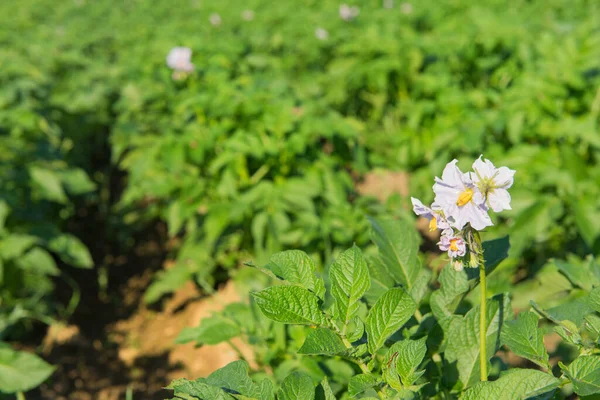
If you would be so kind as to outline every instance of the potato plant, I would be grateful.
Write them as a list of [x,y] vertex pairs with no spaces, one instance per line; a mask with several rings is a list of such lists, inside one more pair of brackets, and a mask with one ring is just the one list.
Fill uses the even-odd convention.
[[[600,290],[598,276],[600,267],[595,264],[584,271],[569,267],[560,270],[570,281],[577,282],[576,273],[588,284],[580,289],[578,299],[547,310],[532,302],[532,307],[514,314],[510,292],[487,298],[484,324],[486,344],[484,357],[491,381],[482,381],[480,374],[480,305],[464,300],[480,285],[478,269],[467,268],[457,271],[447,264],[435,279],[418,257],[416,236],[410,225],[396,220],[372,220],[372,238],[378,249],[377,254],[367,255],[355,246],[339,254],[328,268],[328,276],[319,274],[313,260],[303,251],[292,250],[274,254],[268,263],[259,269],[272,276],[274,285],[252,293],[249,303],[230,305],[222,312],[202,321],[198,327],[184,329],[178,340],[182,342],[194,341],[199,344],[215,344],[242,335],[256,351],[257,370],[251,370],[245,361],[236,361],[204,378],[173,381],[170,386],[177,399],[306,399],[377,398],[384,399],[417,398],[509,399],[538,398],[563,398],[573,392],[582,397],[600,393]],[[483,241],[485,269],[490,276],[508,254],[508,238]],[[558,333],[570,351],[571,357],[552,364],[542,338],[549,332]],[[494,355],[509,351],[530,362],[526,368],[512,368]]]

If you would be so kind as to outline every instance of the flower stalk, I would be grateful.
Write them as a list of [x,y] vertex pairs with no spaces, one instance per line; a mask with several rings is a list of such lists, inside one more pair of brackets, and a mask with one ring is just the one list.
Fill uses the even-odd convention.
[[441,230],[441,237],[438,243],[439,249],[447,253],[450,259],[450,264],[455,271],[460,272],[466,267],[480,269],[480,380],[488,381],[486,340],[487,336],[486,310],[487,290],[485,263],[480,231],[494,224],[488,214],[490,209],[495,212],[511,209],[510,204],[511,198],[508,190],[513,184],[515,171],[503,166],[497,169],[492,162],[480,156],[472,165],[473,171],[464,173],[456,165],[458,160],[454,159],[446,165],[441,178],[436,177],[433,187],[435,199],[429,208],[419,200],[411,197],[414,213],[428,219],[430,231]]
[[486,282],[486,275],[485,266],[482,261],[479,266],[480,274],[480,381],[487,381],[488,377],[487,368],[487,350],[486,341],[487,335],[486,312],[487,287]]

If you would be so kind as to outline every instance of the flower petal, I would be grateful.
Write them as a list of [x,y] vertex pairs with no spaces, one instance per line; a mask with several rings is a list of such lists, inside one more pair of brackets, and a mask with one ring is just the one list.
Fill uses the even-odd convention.
[[491,207],[494,212],[500,212],[504,210],[510,210],[512,209],[510,205],[511,197],[507,190],[503,189],[494,189],[488,193],[488,201]]
[[452,186],[460,187],[464,187],[462,180],[463,174],[457,166],[456,164],[459,160],[455,159],[448,163],[444,169],[441,180],[447,185]]
[[413,206],[413,211],[414,211],[416,215],[432,215],[433,213],[431,209],[423,204],[420,200],[415,198],[411,197],[411,202]]
[[497,174],[494,179],[494,183],[499,187],[503,189],[507,189],[511,187],[514,181],[514,175],[516,171],[510,169],[506,167],[501,167],[497,170]]
[[460,227],[457,226],[458,229],[462,229],[467,222],[476,230],[482,230],[488,226],[492,226],[493,224],[486,210],[475,204],[471,202],[464,206],[462,210],[461,216]]
[[493,164],[488,160],[483,160],[481,154],[480,157],[473,163],[472,167],[475,173],[471,175],[474,182],[478,182],[482,179],[486,179],[492,177],[495,172],[495,168]]

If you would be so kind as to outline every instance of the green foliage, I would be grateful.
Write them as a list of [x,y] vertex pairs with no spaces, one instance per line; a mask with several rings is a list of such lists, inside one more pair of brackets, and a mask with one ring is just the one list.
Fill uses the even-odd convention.
[[334,310],[334,317],[340,321],[342,325],[342,332],[346,331],[347,326],[357,313],[360,300],[363,296],[370,286],[370,282],[368,268],[358,247],[354,246],[353,248],[341,254],[330,267],[330,278],[332,290],[332,295],[335,301]]
[[369,311],[365,322],[368,339],[368,349],[371,354],[375,354],[378,349],[382,347],[387,339],[409,320],[416,310],[417,305],[407,292],[402,288],[392,288],[381,296]]
[[517,355],[528,359],[544,368],[549,369],[548,355],[543,342],[543,332],[538,329],[538,316],[532,312],[526,312],[520,314],[516,320],[507,322],[504,328],[501,332],[501,341],[513,351]]
[[[339,19],[338,1],[289,1],[149,2],[25,1],[0,3],[0,267],[0,339],[18,337],[29,319],[49,321],[70,311],[53,300],[54,279],[61,279],[65,267],[92,268],[92,258],[80,239],[67,233],[66,222],[77,212],[78,197],[102,188],[98,197],[115,197],[119,203],[106,213],[128,226],[113,233],[128,244],[131,230],[159,220],[167,224],[175,267],[158,274],[143,298],[151,304],[191,279],[206,288],[216,283],[215,271],[232,270],[251,258],[277,277],[279,286],[258,291],[249,303],[221,314],[182,338],[204,344],[239,336],[252,338],[263,365],[281,366],[280,377],[300,368],[318,383],[324,375],[317,363],[335,360],[340,375],[329,380],[335,396],[347,394],[348,356],[361,359],[378,375],[389,344],[427,337],[428,352],[446,357],[427,365],[429,385],[444,394],[465,389],[477,374],[465,370],[445,381],[433,372],[452,355],[461,366],[471,364],[474,353],[458,354],[461,345],[473,351],[474,343],[452,335],[465,332],[476,311],[477,270],[437,272],[418,252],[419,237],[411,220],[384,219],[387,210],[400,217],[408,200],[396,196],[385,205],[355,192],[358,181],[373,167],[409,173],[411,195],[428,200],[431,174],[452,158],[482,154],[518,171],[511,209],[484,234],[498,238],[510,234],[512,247],[502,238],[484,244],[490,291],[505,297],[510,292],[514,308],[525,311],[533,298],[537,312],[552,323],[569,344],[580,351],[593,352],[598,329],[600,267],[585,255],[599,253],[600,141],[598,136],[600,48],[596,1],[518,1],[511,7],[500,1],[411,2],[385,10],[380,1],[362,2],[360,16],[352,21]],[[296,351],[319,334],[325,342],[349,341],[354,350],[334,357],[296,357]],[[163,61],[171,48],[181,45],[192,48],[195,71],[176,80]],[[506,345],[520,355],[544,362],[538,334]],[[106,193],[110,177],[96,167],[100,157],[127,175],[122,193]],[[536,331],[528,318],[505,324],[509,332]],[[195,390],[208,390],[215,399],[232,397],[225,390],[199,382]],[[490,315],[490,325],[502,338],[504,315]],[[372,238],[379,251],[367,247],[369,222],[365,215],[372,216]],[[207,23],[210,13],[219,13],[223,22],[218,27]],[[314,37],[317,26],[330,32],[327,41]],[[276,322],[319,326],[310,337],[309,327],[283,326]],[[246,7],[256,13],[251,22],[240,16]],[[280,252],[301,247],[310,255]],[[322,383],[315,392],[330,393]],[[366,250],[360,258],[353,244]]]
[[511,400],[534,398],[539,395],[545,394],[556,390],[561,383],[559,379],[540,371],[525,369],[513,369],[505,373],[497,380],[493,382],[480,382],[467,391],[461,399],[471,400],[482,399],[488,399]]
[[0,342],[0,393],[10,393],[23,392],[31,389],[37,386],[48,378],[52,373],[54,368],[35,355],[25,352],[12,350],[8,344]]
[[582,356],[573,361],[568,367],[561,365],[561,367],[564,371],[566,376],[573,382],[574,392],[581,396],[586,396],[600,393],[600,356]]
[[318,298],[309,291],[303,288],[295,286],[274,286],[252,294],[262,312],[274,321],[291,324],[303,324],[320,326],[326,323],[325,317],[319,307]]
[[[256,354],[257,368],[250,373],[241,361],[234,363],[237,368],[245,367],[242,372],[232,372],[226,367],[207,378],[235,373],[244,377],[244,387],[251,387],[250,382],[267,382],[265,374],[273,379],[277,399],[332,398],[394,399],[439,398],[487,399],[562,398],[569,395],[569,386],[577,394],[584,396],[600,393],[598,353],[600,349],[600,313],[596,312],[598,287],[588,292],[574,285],[571,289],[581,292],[579,297],[556,308],[544,309],[534,303],[534,311],[524,311],[515,319],[509,294],[497,295],[487,300],[484,324],[487,344],[485,358],[490,361],[498,352],[511,350],[515,355],[528,359],[543,369],[510,369],[508,365],[491,373],[490,382],[480,382],[480,304],[469,304],[466,300],[477,285],[478,276],[467,270],[455,271],[447,265],[438,276],[438,285],[425,285],[425,295],[411,296],[404,286],[390,287],[371,302],[368,290],[372,260],[387,270],[398,267],[398,258],[385,257],[392,245],[401,253],[410,255],[419,244],[415,241],[398,241],[396,237],[387,237],[381,223],[373,220],[373,238],[380,251],[366,258],[357,245],[341,252],[328,268],[330,285],[320,298],[305,286],[323,287],[323,280],[311,266],[305,280],[297,280],[297,272],[312,264],[308,255],[299,251],[276,253],[266,266],[257,269],[267,273],[276,285],[253,293],[250,303],[229,306],[222,312],[202,322],[198,328],[187,328],[179,336],[201,345],[207,342],[206,337],[193,335],[224,321],[248,334],[248,340]],[[578,350],[570,356],[562,357],[561,372],[551,366],[543,336],[553,330],[559,333],[567,344]],[[507,256],[508,240],[504,238],[483,243],[490,273]],[[226,383],[213,379],[210,384],[233,394],[257,399],[272,398],[272,390],[265,395],[234,389],[235,378]],[[254,334],[260,325],[277,334],[265,335],[267,342],[264,346]],[[220,341],[229,340],[223,327]],[[194,399],[204,399],[206,395],[199,392]],[[184,387],[185,381],[177,381],[172,384]],[[566,275],[569,270],[561,267],[560,272]],[[387,220],[386,224],[391,227],[394,220]],[[413,233],[405,232],[402,239]],[[387,229],[394,236],[396,230]]]

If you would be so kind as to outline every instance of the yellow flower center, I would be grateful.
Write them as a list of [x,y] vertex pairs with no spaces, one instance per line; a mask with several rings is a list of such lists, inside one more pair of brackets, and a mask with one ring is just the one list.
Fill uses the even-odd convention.
[[457,243],[458,239],[451,239],[450,242],[450,250],[454,251],[458,251],[458,247]]
[[429,231],[435,231],[437,228],[437,221],[436,217],[432,217],[432,218],[429,223]]
[[474,194],[474,193],[473,189],[469,188],[466,189],[466,190],[459,194],[456,204],[460,207],[464,206],[465,205],[470,202]]

